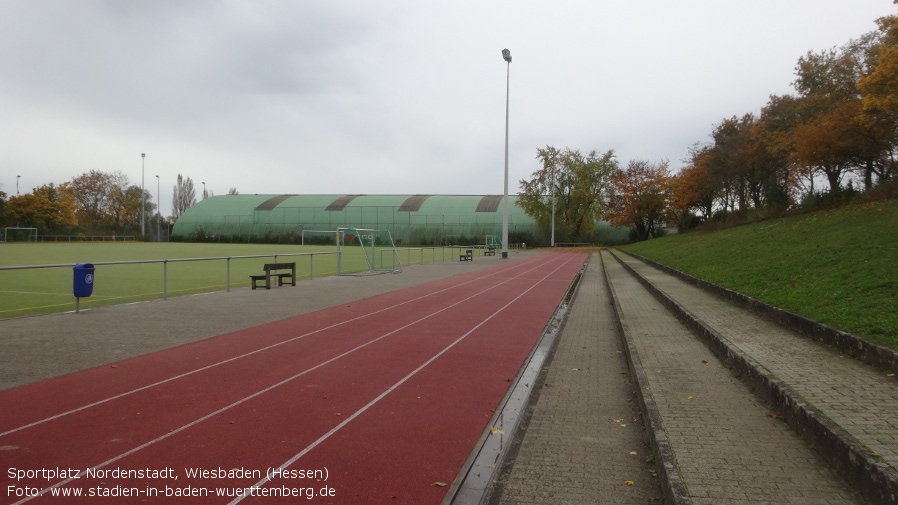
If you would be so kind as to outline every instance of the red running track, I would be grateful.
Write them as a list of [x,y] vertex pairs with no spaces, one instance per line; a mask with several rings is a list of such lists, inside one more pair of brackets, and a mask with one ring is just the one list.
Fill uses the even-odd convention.
[[0,465],[3,469],[1,503],[75,503],[184,501],[200,503],[280,503],[314,496],[314,503],[439,503],[480,437],[509,386],[585,260],[585,253],[554,252],[365,299],[0,393]]

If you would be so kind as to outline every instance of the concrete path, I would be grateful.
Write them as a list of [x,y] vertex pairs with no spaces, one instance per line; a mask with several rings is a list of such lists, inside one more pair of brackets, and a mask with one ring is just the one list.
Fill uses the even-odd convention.
[[898,504],[898,382],[893,373],[862,363],[831,347],[805,337],[792,328],[777,325],[767,319],[625,254],[615,253],[619,261],[638,277],[685,322],[702,335],[706,343],[744,378],[804,439],[821,453],[830,467],[836,469],[856,489],[873,503]]
[[[563,504],[640,504],[664,502],[701,505],[782,504],[851,504],[864,502],[857,490],[851,488],[814,449],[727,367],[692,330],[683,324],[607,252],[592,256],[544,377],[537,384],[529,422],[513,447],[486,503],[508,505],[556,503]],[[633,398],[638,388],[649,407],[646,432]],[[652,455],[643,444],[646,438],[660,443]],[[728,312],[726,318],[741,326],[735,318],[748,316]],[[665,275],[653,271],[653,279]]]
[[793,388],[797,394],[815,407],[894,468],[898,468],[898,379],[889,377],[887,373],[864,364],[817,342],[800,336],[670,275],[664,273],[630,256],[619,254],[618,257],[664,293],[672,298],[689,311],[700,316],[703,322],[715,330],[759,365]]
[[522,440],[517,440],[507,458],[508,463],[498,478],[488,503],[507,505],[566,504],[660,504],[661,492],[653,457],[645,441],[645,434],[634,385],[630,377],[599,257],[593,254],[587,266],[546,374],[535,384],[538,397],[531,400],[531,416]]
[[632,358],[636,367],[641,367],[647,380],[643,394],[651,398],[655,404],[675,461],[672,477],[681,481],[685,495],[681,502],[699,505],[775,503],[832,504],[862,503],[855,492],[830,470],[824,460],[728,369],[693,332],[681,323],[608,253],[603,253],[604,263],[635,353]]

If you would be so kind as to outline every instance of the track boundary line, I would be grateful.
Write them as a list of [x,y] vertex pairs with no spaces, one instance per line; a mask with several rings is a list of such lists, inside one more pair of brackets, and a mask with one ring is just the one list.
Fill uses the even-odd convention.
[[[162,435],[98,464],[80,471],[76,475],[41,489],[39,493],[13,503],[12,505],[19,505],[42,496],[52,489],[62,486],[85,475],[89,471],[94,471],[98,470],[201,423],[231,409],[288,383],[298,378],[355,352],[434,316],[519,278],[515,276],[449,305],[407,324],[388,332],[318,364],[214,411],[177,428],[173,429]],[[478,324],[477,328],[534,288],[541,280],[520,294],[488,318]],[[463,337],[450,346],[453,346],[464,338]],[[535,267],[525,271],[530,273]],[[553,273],[562,266],[557,266]],[[470,334],[473,329],[464,335]]]
[[[294,342],[303,338],[347,324],[433,296],[480,280],[506,272],[513,267],[499,270],[484,277],[479,277],[430,293],[386,307],[309,332],[236,356],[192,370],[121,393],[30,423],[0,433],[1,437],[40,425],[76,413],[164,384],[205,371],[241,359],[284,345]],[[521,266],[528,265],[536,261],[535,259]]]

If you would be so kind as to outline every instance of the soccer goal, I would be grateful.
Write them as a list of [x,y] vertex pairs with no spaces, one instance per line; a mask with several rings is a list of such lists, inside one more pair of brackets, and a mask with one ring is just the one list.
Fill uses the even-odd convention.
[[21,241],[28,242],[37,242],[38,232],[38,228],[16,227],[3,227],[3,242],[10,242]]
[[309,230],[303,229],[301,235],[302,245],[335,245],[340,238],[339,232],[336,230]]
[[[402,271],[401,263],[391,234],[388,230],[381,230],[357,228],[338,228],[337,233],[340,238],[337,242],[338,260],[338,275],[367,275],[385,273],[398,273]],[[354,257],[364,261],[353,262]]]

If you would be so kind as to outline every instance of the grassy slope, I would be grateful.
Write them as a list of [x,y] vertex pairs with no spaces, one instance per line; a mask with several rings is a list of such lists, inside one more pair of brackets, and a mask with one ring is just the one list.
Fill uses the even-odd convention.
[[632,245],[623,248],[691,274],[870,340],[898,349],[898,201],[873,203],[758,223],[719,231],[705,231],[672,236]]

